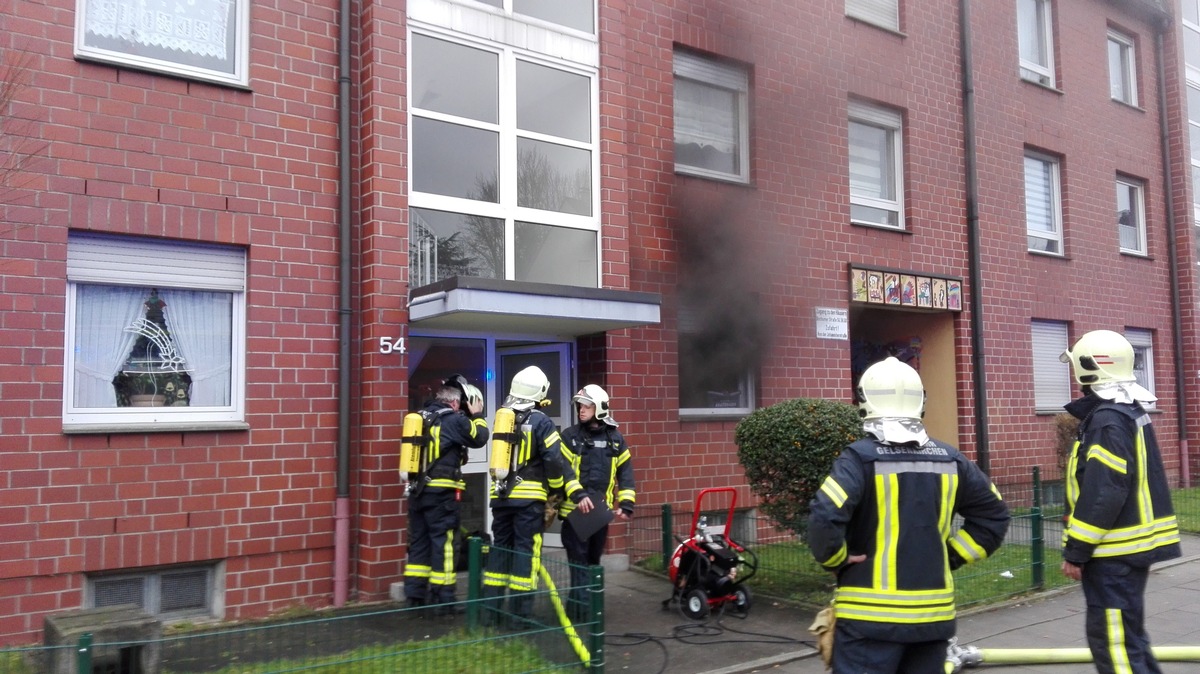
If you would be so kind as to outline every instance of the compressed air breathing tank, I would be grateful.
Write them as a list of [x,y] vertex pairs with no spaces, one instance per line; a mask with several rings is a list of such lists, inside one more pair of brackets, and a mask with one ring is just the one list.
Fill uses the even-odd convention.
[[423,440],[424,421],[422,415],[418,412],[411,412],[405,415],[403,422],[399,469],[402,479],[409,480],[420,471],[420,455],[422,450]]
[[508,476],[511,464],[512,450],[512,443],[509,439],[514,430],[515,424],[515,413],[513,409],[506,407],[501,407],[496,412],[492,435],[492,449],[489,464],[489,468],[492,478],[498,481],[505,480]]

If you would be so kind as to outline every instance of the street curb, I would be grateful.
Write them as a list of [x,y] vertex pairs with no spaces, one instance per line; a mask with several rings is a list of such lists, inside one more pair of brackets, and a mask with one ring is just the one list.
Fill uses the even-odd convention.
[[819,654],[815,649],[807,648],[803,650],[785,653],[724,668],[696,673],[699,674],[744,674],[811,657]]

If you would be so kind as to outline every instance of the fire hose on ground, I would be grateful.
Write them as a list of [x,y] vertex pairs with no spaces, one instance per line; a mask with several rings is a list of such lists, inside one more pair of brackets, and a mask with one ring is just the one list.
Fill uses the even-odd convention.
[[[948,649],[945,674],[956,674],[966,668],[972,668],[984,664],[1051,664],[1084,663],[1093,662],[1093,656],[1088,648],[1045,648],[1031,649],[1009,648],[980,648],[973,646],[959,647],[956,638],[951,640]],[[1152,651],[1156,659],[1161,662],[1175,662],[1200,661],[1200,646],[1153,646]]]

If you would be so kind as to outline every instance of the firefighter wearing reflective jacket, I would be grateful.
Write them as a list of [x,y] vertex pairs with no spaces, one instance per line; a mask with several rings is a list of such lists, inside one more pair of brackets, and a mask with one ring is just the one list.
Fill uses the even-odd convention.
[[1160,673],[1144,623],[1144,596],[1150,564],[1181,556],[1179,531],[1170,498],[1168,484],[1154,431],[1143,405],[1157,399],[1135,381],[1133,347],[1121,334],[1104,329],[1084,334],[1060,359],[1069,363],[1084,395],[1068,404],[1065,409],[1080,421],[1078,437],[1067,464],[1066,492],[1069,515],[1064,536],[1062,572],[1068,577],[1081,581],[1086,603],[1085,632],[1096,668],[1102,674],[1118,672]]
[[[810,506],[808,541],[816,561],[836,575],[835,611],[836,622],[831,665],[834,674],[887,674],[897,672],[942,673],[949,639],[955,634],[955,594],[952,570],[988,556],[1001,546],[1010,518],[1007,507],[987,476],[953,446],[929,438],[922,423],[925,395],[920,377],[913,368],[891,357],[870,366],[862,375],[856,393],[868,438],[852,443],[839,456]],[[961,528],[953,529],[956,514],[963,518]]]
[[404,441],[418,446],[419,470],[408,475],[408,546],[404,580],[405,596],[409,606],[440,605],[439,611],[450,612],[453,608],[446,606],[456,600],[456,579],[454,551],[454,538],[458,533],[461,492],[466,488],[461,469],[468,459],[468,448],[482,448],[488,440],[489,432],[483,414],[482,393],[458,374],[444,382],[433,400],[420,413],[424,420],[422,437],[418,438],[405,437]]
[[[627,521],[632,516],[636,498],[633,469],[630,451],[611,413],[609,396],[601,386],[591,384],[584,387],[573,396],[578,423],[563,431],[563,439],[567,449],[565,455],[586,491],[597,505],[602,502],[610,509],[616,509],[615,518]],[[566,501],[559,508],[559,516],[565,520],[562,526],[562,543],[571,566],[571,586],[569,608],[579,617],[586,611],[586,591],[589,581],[586,567],[599,564],[607,542],[608,526],[604,526],[587,538],[579,537],[567,517],[575,508],[573,503]]]
[[515,413],[512,430],[500,429],[503,409],[497,412],[497,427],[493,437],[492,457],[493,491],[491,499],[493,541],[484,575],[485,606],[490,609],[485,615],[485,621],[493,623],[503,609],[505,591],[509,593],[508,611],[516,618],[513,625],[519,627],[528,626],[533,606],[533,595],[540,563],[546,499],[551,491],[562,491],[584,512],[590,511],[592,504],[569,465],[563,458],[564,447],[555,423],[536,407],[544,400],[549,389],[549,381],[539,368],[531,366],[515,374],[503,407]]

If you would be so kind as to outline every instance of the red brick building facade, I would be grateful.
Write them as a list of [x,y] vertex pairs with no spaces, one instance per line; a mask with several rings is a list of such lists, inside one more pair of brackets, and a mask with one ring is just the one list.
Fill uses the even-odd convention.
[[[222,0],[196,11],[154,1],[44,0],[0,7],[0,52],[29,59],[9,111],[1,151],[30,160],[0,181],[0,391],[5,409],[0,464],[0,644],[36,641],[46,614],[133,598],[161,616],[250,618],[298,604],[314,607],[384,599],[402,571],[405,515],[396,461],[401,419],[448,373],[463,372],[496,408],[514,371],[532,362],[551,375],[552,417],[570,424],[570,393],[588,382],[604,385],[635,456],[639,509],[691,501],[700,488],[744,484],[732,437],[737,421],[753,409],[800,396],[849,401],[857,371],[889,352],[918,365],[929,392],[928,428],[985,463],[999,484],[1026,482],[1034,465],[1055,476],[1054,413],[1074,392],[1057,352],[1095,327],[1123,331],[1139,350],[1139,374],[1160,397],[1154,419],[1172,477],[1181,484],[1194,472],[1196,382],[1176,375],[1200,371],[1190,172],[1177,26],[1154,0],[917,3],[853,0],[844,3],[473,0]],[[465,523],[486,528],[486,456],[469,465]],[[170,406],[138,408],[134,395],[167,393]]]

